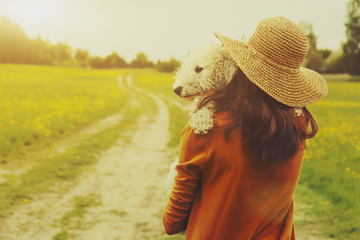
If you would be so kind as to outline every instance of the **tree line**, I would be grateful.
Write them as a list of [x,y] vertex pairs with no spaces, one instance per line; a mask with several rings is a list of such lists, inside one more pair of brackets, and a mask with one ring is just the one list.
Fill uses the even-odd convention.
[[328,49],[317,49],[317,37],[313,30],[312,24],[307,22],[303,22],[299,24],[307,36],[309,47],[308,53],[304,63],[305,68],[306,67],[322,73],[348,73],[354,75],[360,75],[360,0],[351,0],[347,3],[346,14],[346,20],[345,24],[347,41],[341,43],[339,49],[332,51]]
[[91,56],[88,50],[76,49],[75,51],[65,43],[52,44],[47,41],[45,41],[39,37],[35,39],[29,39],[23,30],[19,25],[13,23],[8,19],[6,17],[0,16],[0,63],[24,64],[47,65],[73,66],[78,67],[105,68],[154,68],[163,72],[171,72],[180,66],[180,62],[173,58],[167,61],[163,61],[159,60],[155,63],[149,60],[146,54],[142,52],[138,53],[132,61],[128,62],[122,57],[119,56],[115,51],[105,57]]
[[[180,66],[180,62],[173,58],[167,61],[163,61],[159,60],[155,63],[149,60],[146,54],[142,52],[138,53],[132,61],[128,62],[114,51],[105,57],[91,56],[87,50],[78,49],[74,51],[71,47],[64,43],[52,44],[43,40],[39,37],[35,39],[29,39],[20,26],[11,22],[6,17],[0,17],[0,63],[30,64],[72,66],[98,68],[154,68],[160,71],[167,72],[171,72]],[[332,51],[328,49],[319,49],[317,46],[317,37],[314,32],[312,24],[307,22],[302,22],[298,24],[306,34],[309,44],[309,48],[308,53],[303,65],[306,67],[322,73],[349,73],[353,75],[360,75],[360,0],[349,0],[346,10],[346,17],[347,19],[345,23],[347,41],[341,44],[338,50]]]

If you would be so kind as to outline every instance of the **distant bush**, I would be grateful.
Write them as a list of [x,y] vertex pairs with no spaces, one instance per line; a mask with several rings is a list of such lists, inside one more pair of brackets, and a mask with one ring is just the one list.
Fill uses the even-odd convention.
[[345,72],[344,65],[344,58],[343,53],[341,49],[338,50],[334,51],[330,54],[330,55],[325,61],[324,68],[324,72],[329,73],[343,73]]
[[108,68],[122,68],[127,67],[127,63],[126,62],[123,58],[119,57],[117,53],[114,51],[113,53],[105,57],[104,62],[105,67]]
[[119,57],[117,53],[115,52],[112,53],[104,58],[98,57],[100,56],[95,57],[91,57],[88,61],[89,66],[92,68],[124,68],[128,66],[126,62],[123,58]]
[[158,61],[155,66],[156,69],[161,72],[174,72],[181,64],[181,62],[173,58],[172,58],[168,61],[164,61],[158,60]]
[[90,57],[89,64],[91,68],[105,68],[104,61],[104,59],[100,57],[92,57],[91,59]]
[[313,70],[318,72],[322,72],[323,70],[324,60],[321,53],[317,52],[312,52],[314,53],[309,54],[308,58],[307,56],[307,61],[305,67]]
[[130,63],[130,67],[135,68],[152,68],[154,67],[154,63],[152,61],[148,60],[148,58],[146,54],[142,52],[141,52],[137,54],[135,59]]

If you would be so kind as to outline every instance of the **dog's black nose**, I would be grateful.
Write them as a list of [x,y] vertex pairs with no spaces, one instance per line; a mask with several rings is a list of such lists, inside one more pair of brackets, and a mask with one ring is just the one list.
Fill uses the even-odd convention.
[[175,93],[179,96],[180,96],[182,91],[182,87],[180,85],[178,88],[177,86],[174,90]]

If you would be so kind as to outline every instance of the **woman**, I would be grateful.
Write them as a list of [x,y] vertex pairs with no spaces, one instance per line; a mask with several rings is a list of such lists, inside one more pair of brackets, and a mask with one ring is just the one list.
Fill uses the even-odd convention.
[[199,107],[210,102],[215,106],[214,128],[205,135],[196,135],[187,124],[181,135],[181,145],[174,187],[170,195],[163,219],[165,229],[168,234],[175,234],[186,230],[186,239],[202,240],[217,239],[229,240],[236,239],[295,239],[293,219],[293,195],[300,173],[307,139],[313,137],[319,128],[306,106],[323,98],[327,92],[326,81],[316,72],[300,67],[306,55],[307,47],[307,40],[305,35],[296,24],[283,17],[262,19],[248,43],[238,41],[216,34],[239,68],[238,72],[224,89],[210,93],[201,101]]

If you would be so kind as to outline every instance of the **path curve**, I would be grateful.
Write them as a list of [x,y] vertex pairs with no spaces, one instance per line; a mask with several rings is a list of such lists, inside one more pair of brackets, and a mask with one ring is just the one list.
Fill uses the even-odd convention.
[[[169,139],[169,109],[165,102],[157,95],[140,90],[143,94],[147,94],[156,104],[158,110],[156,116],[143,115],[138,120],[136,129],[127,133],[131,140],[129,143],[120,138],[114,146],[101,155],[96,165],[79,179],[78,183],[65,194],[60,194],[56,192],[44,194],[37,196],[28,204],[19,207],[13,214],[3,221],[0,230],[0,239],[17,240],[27,240],[31,239],[42,240],[49,239],[56,234],[65,230],[71,235],[72,239],[96,240],[101,239],[157,239],[163,228],[161,219],[163,207],[166,202],[164,183],[168,170],[168,162],[169,153],[167,149],[167,143]],[[81,220],[81,228],[69,229],[62,228],[60,219],[64,214],[72,209],[74,197],[94,196],[102,201],[100,205],[91,207]],[[133,86],[128,83],[127,87]]]

